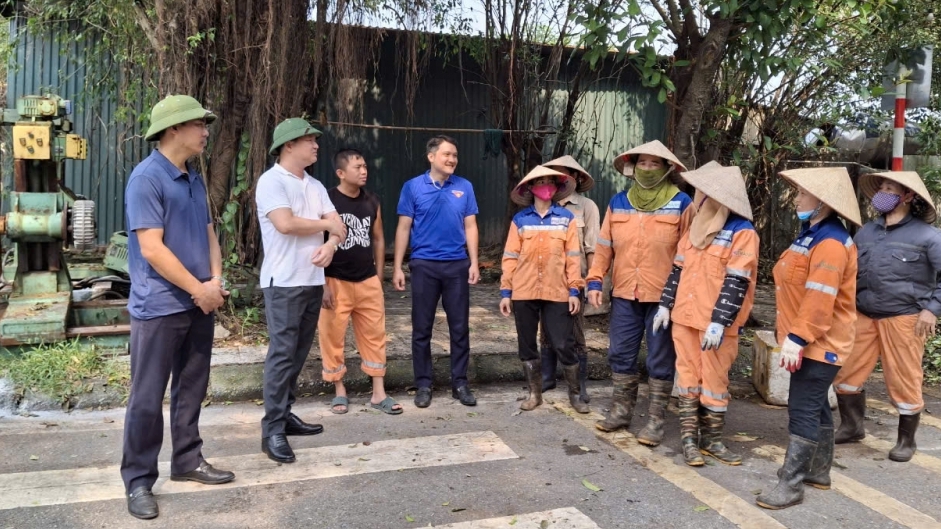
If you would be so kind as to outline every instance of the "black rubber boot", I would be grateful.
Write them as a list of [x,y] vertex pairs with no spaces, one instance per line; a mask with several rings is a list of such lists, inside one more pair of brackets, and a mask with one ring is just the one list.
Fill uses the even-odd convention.
[[915,440],[915,436],[920,420],[920,413],[912,415],[900,415],[898,430],[898,438],[896,446],[889,452],[889,459],[898,462],[907,462],[911,460],[917,448]]
[[629,427],[637,397],[640,379],[638,375],[612,373],[612,379],[613,383],[612,406],[606,418],[595,423],[597,429],[608,432]]
[[724,429],[725,419],[725,412],[718,412],[710,410],[704,407],[700,407],[699,411],[700,429],[700,449],[703,454],[711,456],[721,462],[728,465],[736,466],[740,465],[742,460],[741,456],[732,452],[726,447],[722,441],[722,434]]
[[865,430],[864,423],[866,407],[866,401],[865,392],[864,390],[857,394],[843,394],[837,393],[837,399],[841,421],[839,427],[836,431],[834,437],[835,444],[840,444],[861,441],[865,436]]
[[578,380],[578,364],[574,364],[569,366],[563,366],[563,373],[568,389],[568,393],[570,404],[575,411],[579,413],[590,413],[590,407],[580,400]]
[[542,378],[540,366],[540,360],[523,361],[524,371],[529,390],[529,397],[520,404],[520,409],[526,411],[532,410],[542,404]]
[[587,390],[587,372],[588,362],[587,353],[581,352],[578,357],[579,367],[578,375],[580,396],[581,401],[585,403],[590,403],[590,397]]
[[818,444],[808,471],[803,481],[803,483],[822,490],[829,490],[831,486],[830,472],[832,465],[834,453],[834,430],[833,426],[819,428],[818,440]]
[[699,417],[698,412],[700,403],[698,397],[688,398],[690,397],[678,396],[678,403],[681,441],[681,446],[686,464],[693,466],[703,466],[705,463],[698,446],[700,433],[699,428]]
[[663,429],[666,408],[669,402],[670,397],[674,384],[673,380],[667,380],[667,381],[650,378],[648,382],[649,389],[648,394],[649,400],[648,419],[648,423],[638,435],[637,439],[639,443],[649,446],[658,446],[661,442],[664,434]]
[[761,507],[774,510],[781,509],[801,503],[804,495],[804,487],[803,483],[817,448],[817,443],[795,435],[791,435],[783,467],[779,472],[779,481],[771,492],[759,495],[756,499],[756,503]]
[[540,351],[541,355],[541,363],[542,391],[548,391],[556,388],[557,372],[557,360],[556,355],[553,350],[546,346],[543,346]]

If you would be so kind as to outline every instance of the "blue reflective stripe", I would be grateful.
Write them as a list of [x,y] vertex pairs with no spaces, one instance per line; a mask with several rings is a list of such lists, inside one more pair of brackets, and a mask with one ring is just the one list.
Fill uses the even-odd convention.
[[603,285],[602,281],[594,281],[594,280],[588,282],[588,290],[591,291],[601,291],[602,289],[602,285]]

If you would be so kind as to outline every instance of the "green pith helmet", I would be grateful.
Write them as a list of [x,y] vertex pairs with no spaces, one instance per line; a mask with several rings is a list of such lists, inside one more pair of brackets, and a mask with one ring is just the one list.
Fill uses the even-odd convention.
[[150,126],[145,137],[146,141],[155,141],[158,134],[171,127],[196,119],[205,119],[208,124],[218,117],[208,110],[204,109],[196,99],[185,95],[170,95],[156,104],[151,112]]
[[289,141],[295,140],[304,136],[313,135],[317,137],[322,135],[321,131],[313,127],[305,120],[301,118],[290,118],[281,122],[275,129],[273,133],[273,142],[268,153],[274,155],[277,149]]

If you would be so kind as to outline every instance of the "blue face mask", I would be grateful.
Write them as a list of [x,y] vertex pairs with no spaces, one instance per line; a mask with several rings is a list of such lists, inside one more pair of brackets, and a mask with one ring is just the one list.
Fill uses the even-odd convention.
[[805,222],[809,220],[814,216],[815,210],[808,211],[796,211],[797,216],[801,222]]

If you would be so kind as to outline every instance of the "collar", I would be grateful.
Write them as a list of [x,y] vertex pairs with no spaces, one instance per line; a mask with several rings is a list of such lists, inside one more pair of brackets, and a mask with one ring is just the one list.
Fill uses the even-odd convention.
[[[298,179],[297,175],[288,170],[276,162],[272,168],[281,174],[287,176],[289,176],[295,179]],[[309,175],[305,170],[302,177],[299,179],[306,180]]]
[[179,168],[157,149],[154,149],[153,153],[157,162],[173,180],[175,180],[186,177],[188,180],[191,174],[195,174],[188,162],[185,163],[187,170],[186,172],[181,172]]
[[573,191],[571,194],[557,202],[561,207],[569,203],[576,204],[580,204],[582,197],[578,192]]
[[902,220],[897,223],[890,226],[886,226],[885,215],[881,215],[873,221],[879,226],[885,229],[889,230],[893,230],[906,224],[910,222],[914,218],[910,212],[904,216]]
[[[565,210],[563,207],[553,202],[550,206],[546,214],[546,217],[551,216],[558,216],[562,215]],[[545,217],[541,217],[536,209],[534,204],[532,204],[520,211],[526,215],[533,215],[541,218],[545,218]]]
[[842,223],[839,219],[838,215],[834,212],[818,223],[812,226],[807,222],[802,223],[800,233],[798,237],[799,238],[815,234],[827,226],[835,222],[839,224],[842,228]]
[[434,179],[430,174],[430,169],[424,173],[428,178],[427,183],[432,185],[436,187],[443,188],[443,187],[452,183],[451,178],[454,175],[450,175],[442,182],[440,184],[434,180]]

